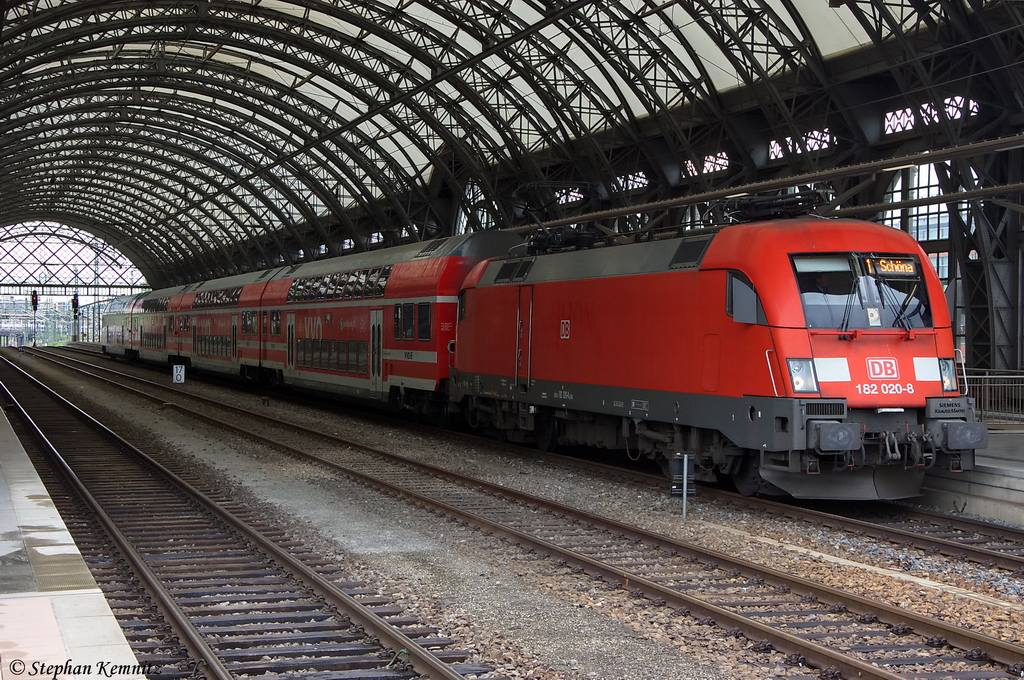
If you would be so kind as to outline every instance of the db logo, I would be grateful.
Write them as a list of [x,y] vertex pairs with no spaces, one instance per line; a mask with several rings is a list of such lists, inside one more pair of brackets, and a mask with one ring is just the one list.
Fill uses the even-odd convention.
[[899,376],[898,363],[896,359],[892,358],[867,358],[867,370],[869,379],[878,380],[898,380]]
[[570,320],[561,320],[560,339],[570,339]]

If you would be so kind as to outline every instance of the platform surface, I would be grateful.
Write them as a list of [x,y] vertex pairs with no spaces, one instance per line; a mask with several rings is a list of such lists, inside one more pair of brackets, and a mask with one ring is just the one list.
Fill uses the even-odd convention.
[[0,411],[0,680],[13,680],[22,677],[69,678],[117,678],[121,680],[140,680],[145,678],[130,647],[47,492],[4,414]]
[[1000,521],[1024,528],[1024,429],[1002,427],[990,426],[988,448],[976,450],[974,470],[956,473],[947,470],[933,469],[926,474],[922,494],[917,500],[925,504],[947,510]]
[[1001,428],[991,425],[989,435],[989,444],[987,448],[976,451],[976,465],[990,468],[1004,470],[1024,476],[1024,429],[1016,428]]

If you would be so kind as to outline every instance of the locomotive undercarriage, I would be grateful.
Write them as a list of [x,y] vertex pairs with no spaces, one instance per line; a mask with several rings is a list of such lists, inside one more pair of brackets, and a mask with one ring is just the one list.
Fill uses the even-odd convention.
[[388,395],[388,402],[394,407],[412,414],[420,421],[439,427],[445,427],[449,421],[449,406],[447,396],[447,383],[443,383],[440,389],[435,391],[429,391],[406,387],[391,386]]
[[[463,409],[471,426],[496,428],[512,441],[537,444],[542,449],[574,444],[622,450],[633,460],[643,457],[658,462],[667,473],[668,461],[678,452],[694,454],[697,481],[731,480],[741,493],[839,499],[902,498],[918,495],[925,471],[935,466],[954,471],[971,470],[974,462],[974,448],[984,447],[984,426],[973,423],[973,407],[966,398],[955,397],[930,403],[926,409],[848,409],[840,401],[841,409],[822,408],[821,402],[808,409],[806,401],[792,400],[793,422],[764,407],[768,417],[775,416],[775,428],[791,434],[792,448],[769,449],[738,445],[717,429],[536,405],[515,401],[474,397],[464,402]],[[742,411],[752,422],[763,415],[760,405]],[[807,416],[807,412],[840,416],[832,418]],[[948,418],[936,417],[949,412],[958,417]]]

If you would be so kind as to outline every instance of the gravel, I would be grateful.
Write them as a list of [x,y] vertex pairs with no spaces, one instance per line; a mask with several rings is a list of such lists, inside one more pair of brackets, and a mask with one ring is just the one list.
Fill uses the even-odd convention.
[[[400,600],[412,612],[496,669],[495,675],[515,678],[621,680],[672,678],[682,680],[739,680],[802,675],[807,670],[783,665],[781,653],[753,653],[750,641],[638,599],[506,545],[480,533],[238,437],[215,432],[147,402],[126,400],[121,392],[45,367],[44,372],[72,386],[71,393],[124,420],[147,450],[162,450],[188,460],[253,505],[258,505],[353,576]],[[373,423],[371,418],[297,406],[282,400],[238,393],[192,381],[185,388],[281,417],[577,507],[837,587],[850,588],[890,604],[949,619],[1002,639],[1023,642],[1019,624],[1024,608],[1021,579],[1007,573],[903,549],[786,518],[769,517],[703,498],[691,499],[687,520],[682,519],[678,502],[665,492],[572,469],[567,464],[511,455],[483,444],[454,443],[443,434],[413,434]],[[42,361],[17,355],[22,362],[43,369]]]

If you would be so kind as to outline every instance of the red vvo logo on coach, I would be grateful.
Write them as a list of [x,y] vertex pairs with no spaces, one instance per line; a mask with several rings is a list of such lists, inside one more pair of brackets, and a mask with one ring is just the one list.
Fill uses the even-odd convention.
[[875,380],[895,380],[899,379],[898,361],[893,358],[867,358],[867,370],[869,378]]

